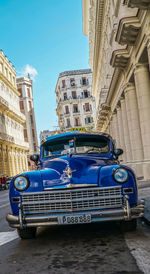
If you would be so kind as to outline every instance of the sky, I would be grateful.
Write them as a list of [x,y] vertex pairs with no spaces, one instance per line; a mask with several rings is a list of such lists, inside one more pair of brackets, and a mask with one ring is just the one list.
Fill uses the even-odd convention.
[[32,73],[33,81],[34,103],[37,130],[38,138],[40,131],[46,130],[56,130],[58,123],[56,112],[56,102],[55,89],[59,73],[68,70],[72,70],[89,68],[88,61],[89,57],[88,38],[83,35],[82,26],[82,0],[0,0],[0,48],[15,67],[18,76],[24,75],[28,72]]

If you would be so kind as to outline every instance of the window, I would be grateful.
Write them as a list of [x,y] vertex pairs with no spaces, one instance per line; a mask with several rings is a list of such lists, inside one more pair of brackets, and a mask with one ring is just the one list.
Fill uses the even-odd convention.
[[65,80],[62,80],[62,88],[65,88],[66,86]]
[[78,113],[79,112],[78,107],[77,103],[76,105],[75,103],[73,106],[73,113]]
[[88,124],[93,122],[93,117],[86,117],[85,120],[85,124]]
[[35,138],[35,133],[33,128],[32,131],[33,138]]
[[67,106],[65,106],[65,110],[66,114],[69,114],[69,107]]
[[88,98],[89,96],[89,92],[86,90],[83,91],[83,96],[84,98]]
[[34,142],[34,151],[36,151],[36,144]]
[[71,125],[70,123],[70,119],[68,117],[66,121],[67,123],[67,127],[68,129]]
[[20,110],[23,110],[24,109],[24,105],[23,101],[20,101]]
[[30,100],[29,102],[29,110],[33,109],[32,108],[32,105]]
[[5,75],[7,78],[8,75],[8,71],[6,67],[5,69]]
[[67,93],[64,93],[64,100],[67,100]]
[[19,87],[18,92],[21,94],[18,96],[22,97],[22,89],[20,88]]
[[71,87],[75,86],[75,80],[76,79],[72,78],[71,77],[70,82]]
[[[107,139],[103,137],[91,137],[81,136],[75,138],[77,139],[73,141],[73,145],[75,150],[75,153],[97,153],[101,154],[108,153],[110,149],[109,147],[109,143]],[[63,155],[67,154],[68,151],[67,151],[66,147],[70,147],[70,138],[66,137],[64,138],[58,139],[47,142],[43,145],[43,156],[46,157],[52,157],[56,156]]]
[[9,81],[12,82],[12,76],[10,72],[9,75]]
[[34,116],[30,115],[30,119],[32,124],[33,124],[33,117]]
[[84,109],[86,112],[90,111],[90,108],[89,103],[85,103]]
[[72,91],[72,98],[74,99],[78,98],[77,97],[76,91]]
[[30,90],[31,89],[27,88],[27,92],[29,99],[30,97]]
[[75,126],[80,126],[80,123],[79,118],[75,118]]
[[24,137],[26,140],[27,136],[27,131],[28,130],[24,129]]
[[87,81],[85,77],[82,77],[82,85],[86,85],[87,83]]

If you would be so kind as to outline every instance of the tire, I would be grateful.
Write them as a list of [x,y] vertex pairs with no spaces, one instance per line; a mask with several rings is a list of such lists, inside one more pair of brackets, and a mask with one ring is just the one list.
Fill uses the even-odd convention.
[[18,228],[17,230],[18,234],[21,239],[30,239],[35,238],[36,234],[36,227],[32,227],[30,228],[26,228],[20,229]]
[[135,219],[128,221],[124,221],[120,223],[121,231],[124,232],[135,231],[137,227],[137,219]]

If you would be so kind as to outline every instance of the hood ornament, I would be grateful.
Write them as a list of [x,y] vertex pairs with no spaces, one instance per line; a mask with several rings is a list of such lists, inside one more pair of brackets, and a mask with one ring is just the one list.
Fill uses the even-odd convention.
[[71,178],[72,177],[72,173],[76,171],[77,170],[73,170],[69,167],[65,170],[63,170],[63,173],[67,174],[68,178]]

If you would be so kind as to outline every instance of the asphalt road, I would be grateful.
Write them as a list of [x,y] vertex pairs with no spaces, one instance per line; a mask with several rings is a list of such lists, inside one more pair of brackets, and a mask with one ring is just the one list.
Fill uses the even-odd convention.
[[132,232],[125,234],[121,233],[119,226],[113,223],[97,224],[88,224],[73,226],[63,226],[48,228],[39,228],[36,239],[30,240],[20,240],[17,235],[15,230],[9,228],[4,218],[6,213],[10,211],[8,204],[8,191],[1,191],[0,194],[0,273],[4,274],[15,273],[23,274],[26,273],[49,273],[51,274],[56,273],[60,274],[69,273],[90,273],[118,274],[143,273],[150,274],[149,258],[150,250],[150,228],[139,221],[137,232]]

